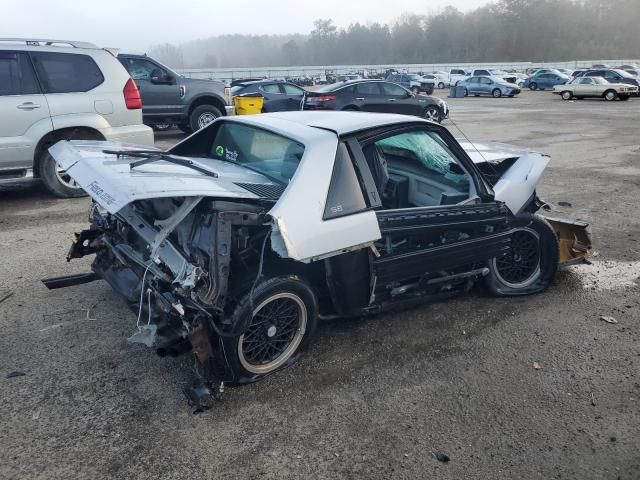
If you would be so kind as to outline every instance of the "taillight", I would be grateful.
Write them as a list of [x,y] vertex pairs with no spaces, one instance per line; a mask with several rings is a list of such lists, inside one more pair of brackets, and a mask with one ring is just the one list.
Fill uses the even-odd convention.
[[322,102],[331,101],[336,99],[337,97],[334,95],[324,95],[322,96],[317,96],[311,97],[309,98],[315,100],[313,101]]
[[123,92],[125,103],[127,109],[142,109],[142,102],[139,90],[134,80],[130,78],[126,83]]

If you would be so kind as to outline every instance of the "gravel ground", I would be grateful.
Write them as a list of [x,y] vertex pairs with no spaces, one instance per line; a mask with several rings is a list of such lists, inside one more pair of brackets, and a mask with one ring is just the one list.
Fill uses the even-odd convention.
[[[524,298],[494,299],[475,293],[449,301],[361,320],[323,322],[308,354],[294,366],[259,383],[225,392],[224,400],[208,413],[192,416],[180,389],[190,378],[191,358],[167,359],[125,340],[133,331],[135,318],[105,282],[98,282],[50,292],[38,281],[43,277],[87,271],[88,259],[66,263],[64,259],[72,233],[86,226],[87,199],[59,200],[50,197],[37,182],[18,182],[0,188],[0,293],[14,294],[0,303],[0,479],[252,478],[545,479],[640,479],[640,282],[640,148],[638,130],[640,100],[609,103],[598,101],[564,102],[546,92],[525,92],[517,99],[450,99],[453,119],[469,138],[513,143],[546,152],[554,157],[540,184],[539,195],[551,203],[569,202],[565,215],[590,220],[599,255],[592,266],[572,267],[562,272],[546,294]],[[160,145],[169,146],[181,137],[173,131],[158,135]],[[450,456],[449,463],[439,462],[431,453],[434,448]],[[617,325],[599,320],[601,315],[614,316]],[[26,375],[7,378],[14,370]]]

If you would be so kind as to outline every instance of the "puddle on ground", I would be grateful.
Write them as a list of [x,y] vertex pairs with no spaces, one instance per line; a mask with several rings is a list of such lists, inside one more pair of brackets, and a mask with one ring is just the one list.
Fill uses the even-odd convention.
[[571,267],[571,271],[577,275],[585,289],[606,290],[618,289],[636,286],[640,283],[640,262],[623,262],[608,260],[594,261],[592,265],[578,265]]

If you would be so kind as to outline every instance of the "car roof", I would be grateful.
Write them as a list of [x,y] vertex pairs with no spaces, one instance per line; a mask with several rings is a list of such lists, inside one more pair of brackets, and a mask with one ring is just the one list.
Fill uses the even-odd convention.
[[426,120],[406,115],[340,111],[289,111],[285,112],[266,113],[261,115],[239,116],[229,117],[230,120],[268,128],[272,126],[282,129],[284,121],[312,129],[320,129],[332,131],[339,135],[344,135],[367,129],[389,126],[405,123],[430,123]]

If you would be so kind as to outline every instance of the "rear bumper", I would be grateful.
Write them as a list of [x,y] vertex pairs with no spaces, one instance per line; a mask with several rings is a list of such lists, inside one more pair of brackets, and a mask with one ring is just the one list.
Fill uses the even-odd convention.
[[101,131],[107,141],[111,141],[123,143],[154,146],[154,137],[153,130],[145,125],[141,124],[139,125],[134,125],[118,127],[114,127],[107,129]]

